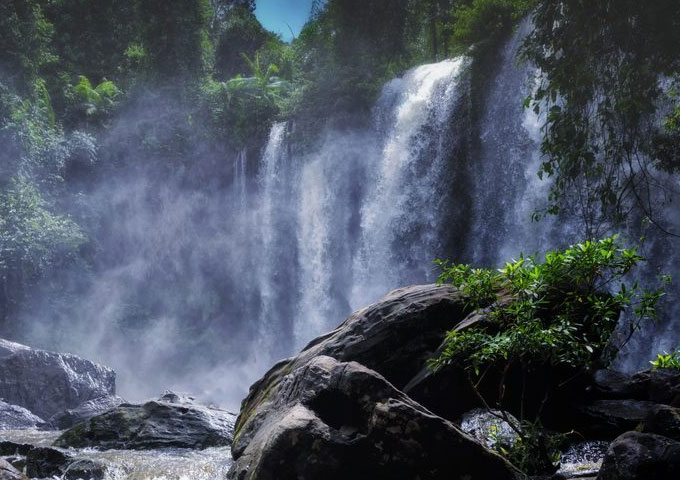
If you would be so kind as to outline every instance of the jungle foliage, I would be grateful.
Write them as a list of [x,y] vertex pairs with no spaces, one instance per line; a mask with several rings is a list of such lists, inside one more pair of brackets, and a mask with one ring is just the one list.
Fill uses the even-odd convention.
[[552,178],[550,202],[544,213],[556,213],[562,210],[578,212],[583,220],[585,236],[591,238],[626,220],[631,212],[638,211],[664,232],[676,235],[657,213],[658,207],[676,191],[667,175],[680,169],[678,115],[678,81],[680,77],[680,54],[676,46],[680,40],[680,4],[672,0],[641,2],[635,0],[586,2],[575,0],[561,0],[553,2],[539,2],[532,16],[535,28],[525,42],[523,56],[537,66],[542,74],[535,92],[526,102],[545,118],[542,152],[546,157],[539,174]]
[[[498,270],[476,269],[468,265],[438,262],[442,269],[438,282],[453,284],[467,296],[470,310],[478,310],[484,319],[469,326],[456,326],[447,333],[444,348],[438,357],[431,359],[430,366],[436,371],[448,366],[464,371],[471,387],[485,407],[492,411],[504,411],[515,408],[523,427],[515,426],[520,439],[518,449],[503,452],[528,473],[544,473],[551,465],[545,438],[541,438],[540,427],[545,407],[558,390],[584,373],[607,366],[643,322],[657,318],[657,304],[669,279],[664,277],[659,288],[648,291],[626,278],[643,259],[635,249],[622,248],[619,239],[615,236],[596,241],[587,241],[572,246],[563,251],[549,251],[541,262],[534,256],[513,260]],[[511,378],[521,383],[521,397],[518,405],[509,405],[506,396]],[[628,324],[617,330],[621,313],[629,309]],[[497,386],[489,388],[484,384],[489,381],[497,382]],[[545,371],[551,372],[546,380]]]

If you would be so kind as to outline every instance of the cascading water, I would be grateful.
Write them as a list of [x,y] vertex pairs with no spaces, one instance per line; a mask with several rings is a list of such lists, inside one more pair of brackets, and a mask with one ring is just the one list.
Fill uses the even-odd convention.
[[[270,253],[274,245],[270,237],[278,235],[277,249],[284,245],[298,258],[295,267],[284,271],[298,291],[288,288],[286,301],[295,300],[296,306],[292,334],[297,347],[331,327],[350,311],[405,283],[424,282],[432,279],[431,260],[440,253],[439,222],[445,207],[443,198],[430,194],[440,188],[446,163],[444,144],[437,135],[445,129],[453,106],[462,93],[458,88],[458,81],[466,61],[457,59],[416,68],[385,86],[376,109],[375,133],[367,135],[356,132],[328,132],[325,141],[312,153],[281,163],[286,145],[282,138],[284,124],[273,125],[261,166],[260,196],[264,213],[258,229],[263,238],[264,253],[261,257],[263,271],[282,267]],[[260,293],[264,302],[272,307],[273,276],[265,274],[261,276]],[[282,187],[279,176],[286,177],[293,182]],[[296,232],[294,237],[285,238],[282,229]],[[276,310],[270,307],[265,315],[268,319]],[[275,214],[271,209],[274,203],[278,206]]]
[[[516,65],[516,52],[530,25],[524,23],[489,66],[465,57],[417,67],[385,85],[375,107],[372,127],[337,130],[329,127],[312,147],[296,148],[290,138],[296,127],[293,123],[274,123],[261,157],[245,150],[224,162],[226,171],[200,189],[183,181],[187,171],[159,178],[151,167],[128,171],[92,189],[86,203],[103,207],[112,260],[91,282],[88,292],[74,301],[63,322],[48,329],[39,322],[25,322],[31,326],[20,341],[53,349],[71,351],[111,366],[119,372],[120,393],[132,400],[155,396],[167,388],[190,391],[203,399],[236,407],[250,384],[277,359],[293,354],[309,340],[333,327],[351,312],[399,286],[432,281],[437,276],[431,260],[443,258],[491,267],[522,252],[533,253],[580,240],[575,223],[563,218],[531,223],[531,215],[546,195],[546,185],[535,176],[540,162],[540,119],[521,106],[537,75],[532,67]],[[629,369],[643,367],[654,351],[672,348],[680,341],[680,321],[659,326],[655,342],[635,339],[620,366]],[[648,256],[665,271],[677,269],[678,248],[671,240],[654,237],[648,244]],[[30,318],[51,317],[51,304]],[[666,216],[679,215],[669,208]]]

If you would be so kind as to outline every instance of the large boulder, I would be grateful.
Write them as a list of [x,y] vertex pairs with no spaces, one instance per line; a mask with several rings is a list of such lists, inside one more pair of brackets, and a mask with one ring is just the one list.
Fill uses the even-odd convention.
[[26,346],[0,339],[0,397],[9,403],[23,407],[42,418],[48,418],[55,414],[64,410],[74,408],[86,401],[109,395],[115,395],[115,372],[111,369],[70,354],[54,353],[30,348]]
[[605,456],[601,469],[597,478],[599,480],[667,480],[680,478],[680,442],[659,435],[634,432],[627,432],[616,439],[610,446]]
[[267,392],[260,392],[261,403],[242,424],[240,435],[232,447],[235,460],[228,478],[242,480],[250,478],[288,480],[303,478],[322,478],[329,480],[353,478],[428,479],[451,478],[472,480],[479,479],[523,479],[523,475],[503,459],[461,431],[452,423],[433,414],[398,390],[378,373],[355,362],[342,362],[327,356],[315,356],[300,366],[287,371]]
[[378,302],[354,313],[336,329],[314,340],[302,350],[297,357],[281,361],[270,369],[261,379],[252,386],[246,399],[242,402],[240,415],[236,425],[236,437],[241,428],[257,411],[260,405],[286,374],[306,364],[315,357],[321,355],[332,357],[340,361],[355,361],[379,373],[395,386],[401,388],[426,365],[426,361],[440,345],[446,331],[465,317],[466,298],[452,286],[423,285],[396,289]]
[[0,400],[0,431],[5,430],[11,430],[32,429],[41,427],[46,424],[42,419],[23,407],[12,405]]
[[171,393],[167,393],[158,400],[148,402],[142,405],[130,404],[122,404],[107,412],[79,423],[65,432],[55,441],[55,445],[61,447],[95,447],[103,449],[150,449],[170,447],[200,449],[216,446],[226,446],[232,442],[235,415],[227,411],[198,404],[192,398]]
[[116,396],[105,396],[89,400],[72,409],[68,409],[52,416],[49,420],[49,424],[55,428],[61,430],[67,429],[81,422],[89,419],[93,417],[104,413],[126,402],[123,398]]

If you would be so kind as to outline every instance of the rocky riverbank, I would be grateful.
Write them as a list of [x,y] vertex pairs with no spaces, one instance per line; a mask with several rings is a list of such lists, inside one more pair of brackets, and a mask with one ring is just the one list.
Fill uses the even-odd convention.
[[[441,348],[445,332],[456,325],[459,330],[488,321],[485,310],[471,311],[468,300],[452,286],[421,285],[400,289],[354,314],[334,330],[310,342],[297,356],[277,363],[251,387],[238,415],[197,402],[193,397],[167,392],[156,400],[134,405],[116,396],[114,371],[71,355],[46,352],[0,340],[0,431],[0,480],[51,479],[93,480],[134,479],[309,479],[385,478],[396,479],[527,479],[504,455],[518,440],[519,413],[510,407],[507,412],[487,410],[453,368],[433,374],[426,364]],[[557,473],[543,479],[660,480],[677,478],[680,473],[680,371],[651,370],[629,375],[601,369],[590,373],[559,391],[560,398],[546,418],[545,433],[565,433]]]

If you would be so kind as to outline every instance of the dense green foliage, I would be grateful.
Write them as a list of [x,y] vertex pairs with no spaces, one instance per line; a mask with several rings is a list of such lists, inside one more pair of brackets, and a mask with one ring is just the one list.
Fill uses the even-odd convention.
[[[522,383],[522,398],[519,407],[520,421],[526,422],[524,391],[539,392],[543,402],[528,425],[526,432],[520,431],[520,446],[507,454],[531,473],[545,468],[544,455],[537,454],[537,448],[545,448],[545,439],[530,434],[541,418],[542,409],[556,385],[564,384],[582,372],[605,366],[627,341],[643,320],[657,318],[656,304],[663,294],[662,288],[652,291],[643,291],[636,282],[627,286],[624,279],[642,259],[634,249],[621,248],[617,237],[612,237],[597,241],[587,241],[564,250],[548,252],[541,263],[534,257],[520,258],[495,271],[439,262],[442,268],[440,282],[453,284],[468,297],[471,309],[481,310],[484,321],[452,329],[446,334],[445,347],[439,356],[431,361],[431,367],[437,370],[447,366],[462,369],[485,406],[500,409],[508,408],[504,397],[509,376],[517,371]],[[614,336],[621,312],[629,307],[633,311],[626,330]],[[495,399],[480,387],[487,378],[497,378],[499,383]],[[548,368],[550,372],[550,383],[544,384],[539,372]]]
[[[480,375],[484,369],[516,363],[529,370],[535,365],[566,365],[579,368],[590,368],[604,363],[616,350],[609,343],[621,311],[633,304],[636,323],[643,319],[656,317],[655,306],[663,291],[641,292],[637,282],[627,288],[622,280],[642,259],[634,249],[622,249],[615,236],[603,240],[586,242],[571,247],[563,252],[553,251],[547,253],[542,264],[531,257],[510,262],[496,272],[484,269],[474,269],[467,265],[453,265],[443,262],[440,282],[452,283],[468,296],[474,308],[489,308],[487,315],[499,331],[488,331],[482,328],[454,329],[447,334],[447,347],[434,363],[435,367],[451,363],[462,365],[475,375]],[[606,288],[617,288],[612,294]]]
[[663,172],[675,172],[679,168],[677,114],[677,89],[675,85],[680,75],[680,53],[676,47],[680,41],[680,4],[673,0],[646,2],[627,0],[588,2],[577,0],[562,0],[551,2],[540,2],[533,14],[534,29],[524,46],[524,56],[540,68],[542,75],[539,85],[529,101],[535,110],[543,112],[546,120],[542,150],[546,157],[540,173],[553,178],[553,185],[547,212],[555,213],[562,209],[576,211],[582,216],[586,235],[590,238],[625,220],[633,206],[664,231],[669,228],[656,214],[655,206],[668,188],[663,181]]

